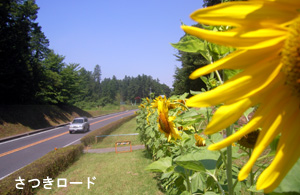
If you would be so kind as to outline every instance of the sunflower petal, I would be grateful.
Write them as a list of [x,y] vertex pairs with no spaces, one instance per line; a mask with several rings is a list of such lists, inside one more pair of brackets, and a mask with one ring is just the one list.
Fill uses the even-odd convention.
[[290,102],[290,96],[285,96],[278,104],[276,108],[273,112],[269,112],[269,116],[267,117],[266,118],[262,127],[262,131],[260,133],[256,143],[255,147],[249,160],[246,164],[241,170],[238,176],[239,180],[245,180],[248,175],[252,168],[252,167],[257,159],[265,149],[271,142],[280,132],[282,130],[283,126],[285,126],[288,120],[293,113],[289,112],[288,113],[284,110],[288,107],[293,107],[295,110],[295,106]]
[[[190,79],[195,79],[199,77],[207,74],[216,70],[225,69],[245,69],[245,68],[253,65],[254,64],[260,63],[268,60],[272,60],[278,56],[273,54],[275,53],[276,54],[280,52],[281,47],[280,43],[279,45],[274,46],[256,50],[238,50],[219,60],[212,64],[208,65],[205,66],[196,70],[190,75]],[[253,56],[257,56],[254,59]]]
[[221,106],[214,114],[211,121],[210,122],[204,132],[207,134],[211,134],[221,130],[229,126],[240,118],[241,115],[250,107],[256,104],[257,103],[252,100],[247,98],[230,104]]
[[257,1],[253,2],[230,2],[224,3],[198,10],[191,14],[191,18],[199,23],[211,25],[225,25],[241,27],[242,26],[259,26],[259,24],[280,24],[285,23],[293,19],[298,14],[294,8],[292,7],[289,8],[272,3],[260,2]]
[[265,104],[265,102],[259,102],[263,104],[261,105],[260,105],[258,109],[255,113],[253,117],[244,127],[225,139],[215,144],[209,146],[208,150],[218,150],[223,148],[231,144],[232,143],[237,141],[247,134],[248,134],[257,129],[258,129],[265,120],[266,117],[263,116],[265,116],[277,105],[278,105],[281,100],[286,97],[284,93],[277,94],[279,95],[274,96],[277,91],[282,89],[279,86],[277,89],[272,92],[274,93],[270,93],[265,97],[265,101],[269,103]]
[[[192,107],[206,107],[220,104],[230,100],[234,101],[235,100],[246,98],[254,95],[262,91],[266,86],[270,87],[278,81],[282,81],[281,77],[279,77],[283,75],[279,75],[281,68],[278,64],[277,60],[264,64],[264,66],[257,64],[232,78],[224,83],[224,84],[212,90],[194,96],[187,100],[186,105]],[[276,65],[275,71],[271,69]],[[260,74],[261,72],[265,72],[265,74]],[[235,95],[239,93],[239,96]]]
[[208,148],[210,150],[218,150],[228,146],[232,144],[232,143],[237,141],[247,134],[248,134],[253,131],[257,129],[263,121],[263,117],[262,116],[259,116],[255,117],[246,125],[241,129],[235,133],[223,140],[215,144],[210,145]]
[[166,134],[167,138],[168,143],[170,141],[172,137],[171,134],[167,134],[169,135]]
[[214,43],[219,44],[226,46],[238,48],[243,49],[256,49],[263,48],[275,45],[281,42],[285,41],[286,30],[281,29],[277,28],[267,28],[250,31],[242,32],[237,32],[238,29],[234,29],[233,31],[219,32],[204,30],[200,28],[188,26],[181,26],[182,29],[187,33]]
[[244,166],[239,173],[238,177],[239,181],[245,180],[250,172],[253,166],[257,159],[265,149],[271,142],[279,132],[279,127],[282,121],[282,116],[277,114],[278,113],[272,113],[265,122],[263,130],[260,131],[259,138],[261,138],[260,142],[257,139],[257,143],[250,158],[246,164]]
[[277,187],[288,172],[300,157],[300,150],[298,150],[298,147],[300,139],[300,135],[299,126],[298,122],[300,119],[299,111],[294,112],[294,116],[290,118],[289,122],[287,122],[285,126],[285,131],[282,132],[282,136],[279,142],[278,147],[275,158],[271,164],[259,177],[257,183],[257,189],[265,189],[265,193],[268,193],[272,191]]

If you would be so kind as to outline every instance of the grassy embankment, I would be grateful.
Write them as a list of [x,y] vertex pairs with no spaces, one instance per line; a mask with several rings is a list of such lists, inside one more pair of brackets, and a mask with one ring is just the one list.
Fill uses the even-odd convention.
[[[136,151],[125,153],[121,153],[117,154],[113,152],[100,154],[92,153],[86,153],[82,155],[78,161],[77,161],[63,173],[57,176],[57,178],[63,178],[67,179],[67,182],[83,182],[82,184],[78,185],[68,183],[67,187],[57,187],[57,179],[55,179],[51,190],[46,190],[42,188],[36,194],[120,194],[124,195],[141,194],[164,194],[157,188],[157,180],[154,178],[155,174],[145,171],[145,167],[152,162],[151,158],[145,150],[136,150]],[[121,134],[136,133],[136,124],[134,118],[121,126],[110,134]],[[92,148],[113,147],[115,141],[121,141],[125,140],[124,137],[108,137],[103,139],[100,143],[95,144]],[[138,140],[138,136],[127,137],[127,140],[133,141],[134,145],[141,144]],[[94,185],[90,184],[90,189],[88,189],[88,177],[90,177],[90,181],[94,183]],[[95,180],[91,179],[95,176]]]
[[[110,136],[102,138],[98,138],[98,143],[91,146],[91,148],[95,149],[98,148],[104,148],[115,147],[115,142],[122,141],[131,141],[132,145],[143,145],[143,144],[140,140],[138,135],[129,135],[127,136]],[[127,122],[112,132],[111,135],[125,134],[129,134],[138,133],[138,131],[136,131],[136,120],[135,118]],[[118,146],[121,147],[123,146]]]
[[118,112],[137,108],[133,106],[114,106],[112,105],[101,108],[97,108],[90,110],[82,110],[77,107],[73,106],[65,106],[43,105],[0,105],[0,138],[6,137],[18,134],[25,133],[39,129],[58,125],[70,122],[74,118],[80,116],[85,116],[90,117],[99,116],[116,112]]

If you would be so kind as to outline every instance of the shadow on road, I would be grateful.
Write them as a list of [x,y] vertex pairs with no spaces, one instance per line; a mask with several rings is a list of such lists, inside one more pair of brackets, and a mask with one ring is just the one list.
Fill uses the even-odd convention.
[[[63,123],[67,123],[75,117],[81,116],[92,117],[88,112],[82,110],[77,107],[73,106],[65,106],[43,105],[0,105],[0,125],[11,124],[20,124],[34,130],[34,129],[38,129],[56,125]],[[2,129],[0,126],[0,131]]]

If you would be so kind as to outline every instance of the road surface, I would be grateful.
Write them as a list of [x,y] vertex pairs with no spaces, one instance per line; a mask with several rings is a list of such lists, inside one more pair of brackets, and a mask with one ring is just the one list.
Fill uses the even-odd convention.
[[[68,146],[74,144],[79,144],[81,137],[85,136],[89,132],[81,133],[69,134],[69,126],[64,126],[45,131],[35,134],[15,139],[0,143],[0,180],[6,177],[21,168],[29,164],[39,158],[43,156],[56,148],[60,148]],[[133,114],[135,112],[132,110],[130,111],[120,112],[100,117],[89,119],[90,125],[90,132],[104,126],[123,117],[125,117]]]

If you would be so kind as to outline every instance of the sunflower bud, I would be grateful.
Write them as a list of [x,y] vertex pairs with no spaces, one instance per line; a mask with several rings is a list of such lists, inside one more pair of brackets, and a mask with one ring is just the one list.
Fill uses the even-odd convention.
[[205,139],[198,135],[199,134],[194,134],[195,140],[196,138],[196,143],[195,144],[196,146],[201,147],[206,146]]

